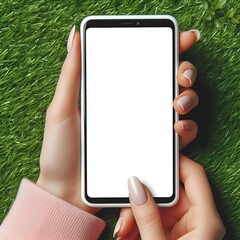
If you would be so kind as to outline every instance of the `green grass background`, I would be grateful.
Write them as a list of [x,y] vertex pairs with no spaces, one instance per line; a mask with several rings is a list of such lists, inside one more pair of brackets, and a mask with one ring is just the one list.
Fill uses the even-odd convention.
[[[226,239],[240,239],[240,121],[239,117],[240,105],[240,84],[239,80],[240,64],[240,33],[240,2],[236,0],[214,0],[210,1],[190,0],[168,0],[156,1],[137,0],[125,1],[115,0],[111,1],[103,0],[94,1],[90,0],[35,1],[31,0],[20,1],[14,0],[1,0],[0,5],[0,223],[7,213],[15,196],[21,179],[25,177],[36,181],[39,171],[39,157],[44,127],[45,113],[53,95],[62,63],[66,54],[66,46],[67,38],[73,24],[79,26],[80,21],[87,15],[106,14],[170,14],[176,17],[181,31],[196,28],[201,31],[201,40],[180,58],[189,60],[198,67],[198,77],[195,89],[200,97],[200,106],[189,116],[199,123],[199,132],[197,140],[186,149],[185,153],[204,166],[211,184],[218,209],[227,229]],[[112,239],[112,231],[118,215],[118,210],[108,209],[102,211],[99,215],[107,221],[108,226],[100,239]]]

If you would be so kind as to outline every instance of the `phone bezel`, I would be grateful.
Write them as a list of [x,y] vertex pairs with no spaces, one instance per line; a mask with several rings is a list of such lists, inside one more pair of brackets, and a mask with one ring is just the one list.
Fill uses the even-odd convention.
[[[143,15],[139,16],[89,16],[84,19],[81,24],[81,61],[82,65],[81,84],[81,124],[82,128],[81,135],[81,197],[85,204],[94,207],[123,207],[130,206],[129,199],[127,198],[92,198],[87,195],[87,178],[86,137],[87,137],[86,126],[87,122],[86,117],[86,54],[86,30],[90,27],[161,27],[170,27],[173,31],[173,72],[174,70],[173,79],[173,99],[178,93],[178,86],[176,78],[178,66],[178,27],[176,19],[169,15],[146,16]],[[173,133],[173,173],[173,195],[170,197],[158,197],[154,198],[157,204],[164,207],[173,206],[178,200],[179,195],[178,160],[179,156],[178,155],[179,150],[178,147],[178,136],[174,131]],[[173,123],[178,120],[178,113],[173,109]]]

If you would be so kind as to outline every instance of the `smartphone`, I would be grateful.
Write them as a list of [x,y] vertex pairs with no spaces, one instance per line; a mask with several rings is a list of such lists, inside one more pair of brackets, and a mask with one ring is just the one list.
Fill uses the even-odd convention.
[[178,200],[178,139],[173,127],[174,122],[178,120],[178,116],[173,107],[173,101],[178,92],[178,87],[176,78],[178,65],[178,26],[174,17],[166,15],[156,16],[91,16],[84,19],[81,24],[81,48],[82,54],[81,58],[82,70],[81,95],[81,175],[82,179],[81,194],[83,201],[88,205],[94,207],[118,207],[129,206],[127,181],[129,177],[136,176],[149,188],[157,204],[161,206],[173,206]]

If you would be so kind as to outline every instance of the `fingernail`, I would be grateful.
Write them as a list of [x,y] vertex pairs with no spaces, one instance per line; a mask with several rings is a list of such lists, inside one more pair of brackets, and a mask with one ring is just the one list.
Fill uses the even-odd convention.
[[142,184],[138,178],[134,176],[133,176],[128,179],[128,184],[129,194],[131,198],[135,205],[140,205],[144,204],[147,200],[147,195],[144,188]]
[[184,110],[188,109],[191,105],[191,98],[188,96],[183,96],[177,100],[177,102],[182,109],[183,110]]
[[184,121],[178,121],[178,123],[181,127],[181,128],[185,130],[190,129],[190,126],[188,122]]
[[115,238],[117,233],[120,231],[122,224],[122,217],[119,217],[119,218],[114,229],[113,238]]
[[67,48],[68,54],[70,52],[72,45],[74,37],[76,27],[75,26],[74,24],[73,28],[72,28],[68,38],[67,44]]
[[189,69],[185,71],[184,70],[183,76],[189,80],[190,85],[192,85],[192,84],[196,77],[195,71],[194,71],[190,69]]
[[196,42],[199,41],[201,35],[199,31],[200,30],[194,29],[192,29],[188,31],[193,32],[194,32],[194,33],[196,36]]

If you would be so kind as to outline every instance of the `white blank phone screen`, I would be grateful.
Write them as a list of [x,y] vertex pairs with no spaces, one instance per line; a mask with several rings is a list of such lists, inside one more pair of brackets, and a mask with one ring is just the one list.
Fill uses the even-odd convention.
[[88,196],[94,198],[115,198],[128,197],[127,179],[131,176],[136,176],[149,187],[154,197],[170,197],[173,193],[173,111],[172,107],[173,97],[173,51],[172,43],[173,33],[170,27],[150,27],[124,28],[88,28],[86,32],[86,80],[87,152],[87,182]]

